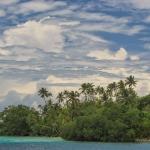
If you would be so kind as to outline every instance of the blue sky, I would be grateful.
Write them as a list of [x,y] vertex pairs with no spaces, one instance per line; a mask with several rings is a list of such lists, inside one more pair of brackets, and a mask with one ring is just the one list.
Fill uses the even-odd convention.
[[1,109],[5,106],[12,104],[20,104],[20,103],[36,107],[40,101],[36,93],[39,88],[43,86],[56,93],[64,89],[77,89],[82,82],[92,82],[98,85],[102,85],[104,86],[113,81],[117,81],[125,78],[130,75],[134,75],[138,81],[137,92],[142,95],[150,93],[150,27],[150,0],[128,0],[124,1],[120,0],[35,0],[1,0],[0,3],[0,81],[1,85],[0,90],[0,101]]

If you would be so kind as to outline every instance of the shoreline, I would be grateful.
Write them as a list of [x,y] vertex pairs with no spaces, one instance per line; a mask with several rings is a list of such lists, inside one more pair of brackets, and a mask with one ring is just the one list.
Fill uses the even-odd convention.
[[150,139],[137,139],[135,142],[145,143],[146,142],[150,143]]
[[33,139],[33,142],[39,142],[37,141],[45,142],[43,141],[47,142],[46,141],[48,142],[50,140],[55,141],[59,140],[57,141],[63,141],[78,142],[83,142],[81,143],[88,142],[92,142],[96,143],[94,142],[101,143],[136,143],[134,144],[139,143],[150,143],[150,139],[138,139],[132,142],[121,142],[117,141],[119,142],[115,142],[107,141],[109,142],[94,141],[78,141],[70,140],[66,140],[61,137],[54,137],[38,136],[0,136],[0,144],[2,139],[2,141],[7,141],[8,139],[9,143],[12,139],[12,142],[17,142],[22,141],[31,142]]

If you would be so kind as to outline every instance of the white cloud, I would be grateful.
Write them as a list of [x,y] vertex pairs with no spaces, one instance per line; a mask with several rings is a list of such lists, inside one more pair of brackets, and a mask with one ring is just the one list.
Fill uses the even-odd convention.
[[5,11],[1,9],[0,12],[0,17],[4,17],[6,14],[6,12]]
[[33,12],[31,11],[36,12],[40,12],[45,11],[49,9],[49,6],[45,3],[41,1],[42,2],[38,1],[34,2],[35,1],[31,1],[23,3],[20,5],[20,9],[19,12],[16,13],[20,13]]
[[78,14],[79,18],[84,19],[90,21],[101,21],[109,23],[122,24],[128,24],[126,23],[130,22],[131,18],[129,17],[121,17],[119,18],[112,16],[102,13],[91,13],[85,12],[81,12]]
[[[79,86],[83,83],[88,83],[86,82],[94,83],[96,85],[106,86],[108,84],[116,80],[116,78],[102,77],[104,76],[94,75],[89,75],[82,77],[75,77],[77,78],[72,77],[68,78],[69,77],[57,77],[53,75],[49,75],[47,79],[46,80],[45,85],[46,83],[53,84],[57,84],[57,86],[53,85],[50,89],[55,93],[57,93],[64,90],[65,89],[71,90],[75,90],[79,88]],[[66,86],[58,86],[62,84],[65,85],[66,83]],[[78,85],[76,86],[72,85],[74,84]]]
[[126,50],[124,48],[120,48],[117,52],[114,53],[109,50],[105,49],[107,50],[92,51],[87,54],[87,56],[92,57],[94,57],[99,60],[126,60],[128,58],[128,54]]
[[[114,82],[118,82],[123,77],[124,79],[129,76],[133,73],[133,74],[138,82],[136,89],[137,93],[141,95],[149,94],[150,92],[150,84],[148,81],[150,80],[149,75],[148,73],[140,72],[138,72],[138,71],[126,68],[121,68],[115,67],[117,68],[104,69],[103,71],[110,73],[116,74],[118,77],[115,78],[111,76],[110,77],[106,77],[98,75],[90,75],[82,77],[75,78],[59,77],[58,77],[51,75],[47,78],[46,82],[52,84],[58,84],[58,86],[53,86],[50,88],[49,89],[55,93],[57,93],[64,90],[64,89],[73,90],[77,90],[82,83],[86,83],[88,82],[93,83],[96,85],[106,86],[110,83]],[[70,83],[72,84],[75,83],[79,85],[77,86],[70,86]],[[59,84],[69,84],[69,85],[64,87],[65,86],[59,86]],[[144,80],[140,77],[144,77],[145,78]]]
[[[37,89],[32,92],[34,93],[28,93],[30,92],[26,91],[25,92],[19,89],[19,90],[16,88],[21,88],[19,87],[15,88],[15,90],[10,90],[6,95],[6,96],[1,99],[3,101],[0,101],[0,110],[9,105],[14,105],[23,104],[29,106],[31,106],[37,108],[38,104],[42,104],[40,97],[35,94],[37,91]],[[71,79],[72,80],[74,81],[71,83],[77,82],[75,83],[81,84],[84,82],[92,82],[96,85],[106,86],[108,84],[115,81],[116,82],[120,80],[120,78],[113,78],[112,80],[112,77],[101,77],[97,75],[81,77],[76,79],[74,78],[58,77],[51,75],[50,75],[47,82],[49,83],[53,82],[51,83],[70,83]],[[137,94],[144,95],[150,93],[150,85],[148,81],[146,81],[138,80],[138,84],[136,90],[139,93]],[[66,87],[60,86],[48,86],[50,87],[46,87],[54,94],[54,97],[58,92],[66,90],[78,90],[79,88],[79,86],[75,87],[71,86],[64,86]],[[28,86],[30,87],[29,90],[33,90],[32,83],[30,83],[24,86],[27,86],[22,88],[28,88]],[[115,68],[112,69],[115,71]],[[123,72],[123,69],[119,70],[121,71],[122,70]]]
[[130,55],[130,59],[133,61],[136,61],[140,60],[140,57],[136,55],[132,55],[131,57]]
[[36,89],[37,83],[32,81],[33,82],[25,83],[21,84],[15,83],[16,84],[13,88],[12,86],[12,90],[13,90],[19,93],[26,94],[32,94],[36,92]]
[[[117,67],[110,67],[102,69],[101,71],[108,73],[113,74],[119,77],[118,78],[118,79],[115,81],[120,80],[119,76],[124,78],[124,79],[129,76],[132,75],[134,75],[136,80],[138,81],[136,88],[137,93],[140,95],[145,95],[150,93],[150,82],[149,84],[150,78],[149,73],[147,73],[134,67],[132,68],[128,66],[127,67],[123,67],[117,66],[119,67],[115,66]],[[112,78],[110,75],[110,82],[112,82],[111,79]]]
[[81,12],[77,14],[77,17],[84,21],[88,21],[88,22],[81,24],[82,25],[78,27],[79,30],[86,31],[102,31],[107,32],[118,33],[128,35],[130,36],[136,34],[145,29],[145,27],[140,25],[129,25],[130,22],[132,22],[133,17],[119,17],[113,16],[98,12],[94,13],[85,12]]
[[8,79],[0,78],[1,84],[0,90],[1,92],[0,97],[2,97],[8,94],[9,91],[13,91],[17,92],[21,94],[32,94],[36,92],[37,88],[37,83],[33,81],[29,82],[20,82],[16,80],[12,80]]
[[114,52],[112,52],[108,49],[100,50],[91,51],[86,55],[89,57],[93,57],[97,59],[98,60],[118,60],[122,61],[127,59],[128,58],[133,61],[137,61],[141,58],[137,55],[129,55],[126,49],[122,48],[121,47],[118,51]]
[[20,47],[22,46],[18,47],[12,47],[14,46],[6,48],[5,49],[1,48],[0,49],[0,59],[3,60],[8,60],[23,61],[28,61],[32,59],[37,59],[39,58],[38,53],[38,51],[36,49],[32,48]]
[[80,31],[80,36],[81,36],[90,40],[90,41],[103,43],[107,44],[112,43],[108,41],[99,36],[94,35],[82,32],[82,34]]
[[107,22],[104,22],[97,24],[98,23],[84,24],[77,28],[80,30],[85,31],[102,31],[107,32],[118,33],[127,35],[131,36],[136,34],[145,29],[145,27],[143,26],[137,25],[130,27],[128,25],[124,24],[116,24]]
[[123,48],[121,48],[115,53],[114,58],[116,60],[126,60],[128,56],[128,55],[127,51]]
[[21,3],[13,8],[14,9],[14,13],[17,14],[27,14],[33,12],[42,12],[50,10],[53,10],[57,8],[66,6],[66,3],[61,1],[55,1],[57,2],[53,1],[37,0],[35,1],[30,1],[22,3]]
[[1,40],[0,41],[1,45],[0,45],[1,47],[10,46],[16,46],[14,45],[20,46],[24,46],[30,48],[36,48],[41,49],[47,52],[60,52],[63,48],[63,37],[61,33],[62,31],[60,26],[56,24],[51,23],[47,24],[35,21],[27,21],[26,23],[19,25],[14,28],[9,29],[5,31],[4,32]]
[[6,56],[10,55],[10,52],[9,51],[2,48],[0,48],[0,56]]
[[112,6],[124,5],[125,7],[125,5],[129,7],[132,7],[138,9],[150,9],[150,1],[148,0],[127,0],[123,1],[119,0],[107,0],[106,4],[107,3],[114,5]]
[[59,17],[66,17],[74,15],[74,12],[72,10],[68,9],[59,9],[61,10],[52,11],[50,15],[52,16]]
[[60,24],[58,25],[65,26],[76,26],[80,24],[80,22],[78,21],[68,21],[70,22],[67,21],[65,22],[58,23]]
[[115,66],[113,67],[109,67],[102,69],[100,69],[104,72],[111,74],[117,75],[122,77],[129,76],[132,70],[131,68],[120,67],[119,65],[119,67]]
[[127,0],[132,4],[133,4],[134,7],[141,9],[150,9],[150,1],[148,0]]
[[[83,77],[75,77],[77,78],[69,77],[71,78],[65,77],[57,77],[53,75],[49,75],[47,79],[46,80],[47,83],[54,84],[66,84],[66,85],[71,83],[72,84],[79,84],[79,85],[83,83],[90,82],[95,83],[97,85],[101,83],[102,85],[106,85],[110,82],[107,77],[105,77],[97,75],[90,75],[92,76],[88,75]],[[112,77],[111,80],[114,80]]]
[[143,80],[139,81],[136,89],[139,94],[144,96],[145,95],[150,93],[150,83],[148,81],[150,80],[145,81],[141,81]]
[[13,4],[18,2],[20,0],[0,0],[0,5],[8,5]]

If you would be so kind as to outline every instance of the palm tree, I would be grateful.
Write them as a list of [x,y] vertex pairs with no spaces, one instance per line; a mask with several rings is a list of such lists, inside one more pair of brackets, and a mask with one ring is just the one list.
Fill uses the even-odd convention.
[[78,113],[78,107],[80,102],[79,97],[80,96],[79,92],[75,91],[69,91],[71,92],[67,91],[66,96],[67,101],[66,101],[68,109],[70,112],[70,114],[72,119],[73,121],[73,119]]
[[63,91],[65,92],[63,92],[66,97],[69,93],[69,91],[65,90]]
[[88,95],[88,100],[94,100],[95,94],[95,90],[94,86],[96,86],[92,83],[87,83],[88,89],[87,91]]
[[137,83],[137,82],[134,77],[135,76],[130,75],[130,76],[126,78],[125,83],[127,85],[132,88],[133,87],[135,87]]
[[60,104],[62,104],[64,102],[65,96],[63,92],[59,92],[61,93],[58,93],[57,97],[59,105]]
[[52,95],[52,93],[51,92],[47,92],[49,91],[45,88],[41,88],[40,90],[39,88],[38,94],[42,99],[43,97],[43,99],[46,105],[47,101],[46,103],[46,98],[53,96]]
[[81,93],[84,94],[85,98],[85,101],[88,101],[90,98],[93,99],[94,92],[95,92],[94,88],[94,84],[92,83],[84,83],[80,86],[82,87],[78,90],[81,90]]
[[72,91],[68,93],[68,102],[72,104],[77,105],[79,104],[79,98],[80,94],[76,91]]
[[87,90],[88,88],[87,83],[83,83],[82,85],[81,83],[81,88],[78,90],[80,90],[82,94],[84,94],[85,99],[87,102]]
[[109,99],[108,93],[105,91],[102,96],[102,101],[105,103],[107,103]]
[[107,87],[107,91],[110,97],[114,96],[115,94],[116,96],[117,86],[116,82],[112,82],[114,83],[110,83]]
[[118,82],[118,86],[119,90],[125,89],[125,84],[123,80],[121,80]]
[[126,95],[126,85],[123,80],[120,80],[117,84],[118,90],[116,95],[116,99],[117,101],[121,101],[124,100],[124,95]]
[[100,101],[101,97],[101,96],[104,92],[105,91],[103,87],[99,86],[98,85],[95,89],[96,95],[97,93]]

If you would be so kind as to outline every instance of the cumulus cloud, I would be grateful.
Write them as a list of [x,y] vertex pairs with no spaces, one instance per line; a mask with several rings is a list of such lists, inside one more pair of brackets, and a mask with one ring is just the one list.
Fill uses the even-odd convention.
[[11,89],[19,93],[26,94],[35,93],[36,91],[36,82],[28,82],[30,83],[17,84]]
[[17,105],[21,104],[36,108],[37,109],[38,109],[38,105],[42,105],[43,104],[40,97],[36,94],[31,94],[23,95],[15,91],[10,91],[0,102],[0,111],[1,111],[6,107],[13,104],[13,105]]
[[10,51],[6,50],[2,48],[0,48],[0,56],[6,56],[10,55]]
[[129,55],[126,49],[122,48],[121,48],[115,52],[113,52],[108,49],[100,50],[91,51],[86,55],[89,57],[93,57],[97,59],[98,60],[114,60],[123,61],[127,59],[129,59],[133,61],[136,61],[140,59],[141,58],[137,55]]
[[23,81],[25,82],[21,81],[23,82],[16,80],[18,79],[14,80],[1,78],[0,80],[1,82],[0,92],[1,91],[0,97],[2,97],[8,94],[9,91],[14,91],[21,94],[31,94],[35,93],[37,89],[36,90],[37,86],[37,83],[34,81],[27,82]]
[[114,53],[109,50],[105,49],[107,50],[102,50],[92,51],[87,54],[87,56],[92,57],[94,57],[99,60],[126,60],[128,56],[128,55],[127,51],[123,48],[121,48],[116,52]]
[[63,48],[63,37],[61,33],[61,27],[58,25],[52,23],[50,24],[45,24],[40,22],[34,21],[27,21],[26,23],[19,25],[16,26],[16,27],[8,29],[9,30],[4,31],[2,38],[0,41],[0,46],[4,47],[9,46],[24,46],[30,48],[34,48],[41,49],[47,52],[60,52]]

